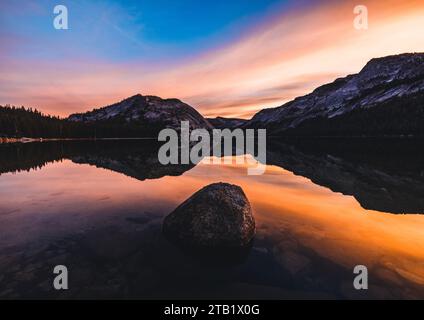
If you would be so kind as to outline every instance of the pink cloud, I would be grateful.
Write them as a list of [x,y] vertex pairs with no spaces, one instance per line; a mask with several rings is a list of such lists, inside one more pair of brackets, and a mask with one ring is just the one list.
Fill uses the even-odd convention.
[[424,19],[424,2],[391,0],[383,3],[379,1],[366,1],[370,14],[370,28],[366,31],[358,31],[353,28],[353,16],[354,1],[334,2],[309,9],[293,10],[276,16],[250,30],[237,41],[188,60],[167,62],[163,64],[147,65],[143,62],[124,64],[112,64],[106,61],[90,60],[67,61],[62,63],[56,62],[17,60],[10,55],[0,62],[0,102],[37,107],[47,113],[58,114],[62,116],[109,104],[136,93],[159,95],[163,97],[177,97],[191,104],[207,117],[219,115],[249,117],[262,108],[275,106],[309,92],[319,85],[333,80],[337,77],[357,72],[373,57],[405,52],[424,51]]

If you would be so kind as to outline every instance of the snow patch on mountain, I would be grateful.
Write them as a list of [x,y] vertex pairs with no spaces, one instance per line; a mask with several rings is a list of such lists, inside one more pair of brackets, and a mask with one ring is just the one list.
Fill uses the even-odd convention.
[[331,118],[350,112],[357,108],[371,108],[399,97],[407,97],[424,91],[424,53],[412,53],[373,59],[357,74],[338,79],[333,82],[322,86],[316,89],[310,94],[300,97],[277,108],[265,109],[257,113],[244,127],[271,128],[280,131],[296,127],[308,120],[320,117]]
[[127,123],[136,123],[141,125],[158,127],[179,129],[181,125],[181,121],[189,121],[191,129],[202,128],[211,129],[212,127],[206,119],[192,107],[177,99],[164,99],[154,96],[145,96],[138,94],[118,103],[85,113],[75,114],[69,116],[68,120],[78,122],[88,123],[114,121],[122,120]]

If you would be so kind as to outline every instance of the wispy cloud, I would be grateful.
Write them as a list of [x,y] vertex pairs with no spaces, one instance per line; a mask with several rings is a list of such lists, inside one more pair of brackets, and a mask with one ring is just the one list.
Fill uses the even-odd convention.
[[[69,61],[65,63],[42,61],[34,59],[15,59],[11,53],[0,62],[0,103],[24,104],[38,107],[46,112],[63,115],[111,103],[133,94],[138,93],[180,98],[198,108],[204,115],[211,116],[219,115],[249,117],[261,108],[276,106],[295,97],[309,92],[319,85],[333,80],[337,77],[357,72],[370,58],[405,52],[424,51],[424,19],[424,3],[420,1],[389,0],[384,2],[368,0],[364,2],[368,7],[370,14],[370,28],[366,32],[353,29],[353,11],[356,1],[328,1],[292,9],[270,17],[261,24],[253,26],[238,40],[197,56],[174,61],[171,56],[166,60],[148,64],[144,61],[124,63],[112,63],[104,59],[81,59]],[[123,37],[132,37],[124,32]]]

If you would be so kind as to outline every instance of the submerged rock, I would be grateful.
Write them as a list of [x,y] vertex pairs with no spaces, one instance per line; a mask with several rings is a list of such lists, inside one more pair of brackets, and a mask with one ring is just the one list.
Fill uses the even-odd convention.
[[246,246],[250,243],[255,233],[255,222],[250,204],[243,191],[239,186],[223,183],[216,183],[207,186],[197,192],[179,206],[170,214],[165,219],[163,225],[164,234],[170,239],[182,244],[195,247],[208,247],[215,248],[219,247],[228,248],[234,248]]

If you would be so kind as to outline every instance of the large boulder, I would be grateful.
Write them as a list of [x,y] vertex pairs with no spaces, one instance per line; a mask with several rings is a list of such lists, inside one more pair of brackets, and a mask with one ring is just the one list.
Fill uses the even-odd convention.
[[181,244],[195,247],[228,248],[234,248],[247,246],[251,241],[255,233],[255,222],[250,204],[243,191],[239,186],[223,183],[216,183],[207,186],[197,192],[179,206],[170,214],[165,219],[163,225],[164,234],[169,238]]

